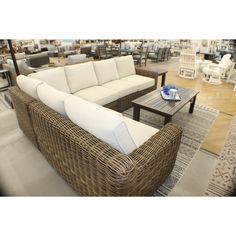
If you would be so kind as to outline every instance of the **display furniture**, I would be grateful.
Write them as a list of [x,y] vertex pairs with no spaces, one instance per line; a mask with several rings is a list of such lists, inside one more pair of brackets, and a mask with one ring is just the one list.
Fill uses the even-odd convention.
[[189,113],[193,113],[196,99],[197,95],[200,92],[191,89],[181,88],[179,86],[178,90],[178,94],[182,100],[178,101],[168,101],[164,99],[161,95],[161,92],[163,88],[158,88],[158,89],[147,94],[132,101],[134,105],[133,115],[133,119],[139,121],[140,119],[140,110],[142,109],[164,116],[165,120],[164,119],[164,124],[166,124],[171,121],[173,115],[177,113],[180,109],[188,103],[190,102],[190,104]]
[[[132,105],[131,101],[136,97],[148,92],[156,87],[157,74],[139,69],[135,71],[132,57],[126,57],[95,62],[89,62],[53,69],[43,72],[36,73],[31,77],[18,76],[18,86],[11,87],[10,91],[20,128],[42,153],[48,161],[65,180],[79,195],[86,196],[144,196],[153,195],[154,191],[162,184],[173,169],[180,143],[182,132],[181,128],[169,122],[161,131],[123,116],[115,111],[105,107],[111,107],[119,111]],[[137,147],[127,154],[114,147],[95,134],[90,132],[88,126],[106,121],[104,128],[106,132],[113,123],[106,120],[110,116],[122,121],[129,131],[131,137]],[[95,86],[105,90],[114,82],[115,86],[103,100],[91,100],[83,98],[76,92],[86,89],[81,87],[91,86],[91,82],[97,82]],[[89,115],[83,122],[85,126],[77,124],[72,115],[77,119]],[[95,77],[91,77],[92,69],[96,71]],[[82,73],[87,80],[81,80]],[[70,106],[70,100],[76,102]],[[103,70],[108,66],[111,70]],[[99,124],[95,129],[102,128]],[[111,76],[118,75],[116,79]],[[146,77],[149,73],[150,78]],[[77,100],[81,102],[76,104]],[[83,103],[87,104],[81,107]]]
[[222,84],[222,79],[224,79],[227,81],[228,81],[231,75],[232,71],[234,67],[234,63],[231,60],[231,54],[228,54],[224,55],[219,63],[220,64],[212,63],[208,63],[207,66],[202,69],[204,74],[203,82],[204,80],[204,82],[216,85]]
[[199,67],[199,63],[196,59],[196,54],[193,50],[187,49],[183,50],[182,50],[180,54],[179,64],[178,75],[183,78],[191,79],[195,79],[198,74]]

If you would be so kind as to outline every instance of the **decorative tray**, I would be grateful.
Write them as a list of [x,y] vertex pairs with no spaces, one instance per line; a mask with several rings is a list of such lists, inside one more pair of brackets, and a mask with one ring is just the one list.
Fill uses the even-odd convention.
[[161,91],[161,95],[164,100],[173,101],[180,101],[181,99],[178,93],[177,93],[175,98],[171,98],[170,96],[165,94],[164,91]]

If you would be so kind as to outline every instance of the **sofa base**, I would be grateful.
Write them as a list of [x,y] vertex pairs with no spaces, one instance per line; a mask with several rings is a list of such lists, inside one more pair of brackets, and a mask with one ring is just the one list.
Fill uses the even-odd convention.
[[[65,117],[61,115],[42,103],[32,98],[23,92],[17,87],[11,87],[10,91],[20,127],[26,135],[44,155],[48,161],[74,190],[83,196],[147,196],[152,195],[155,191],[171,172],[173,168],[180,143],[182,130],[175,125],[170,123],[162,129],[129,155],[123,154],[81,128]],[[131,101],[137,96],[141,95],[148,91],[156,89],[154,87],[129,95],[130,98],[125,97],[110,104],[112,108],[125,109],[131,105]],[[124,103],[120,103],[123,99]]]
[[151,87],[134,93],[130,94],[119,99],[115,101],[105,105],[103,106],[114,110],[115,110],[119,112],[122,112],[132,107],[133,106],[132,101],[137,98],[146,94],[156,89],[156,87],[155,85]]

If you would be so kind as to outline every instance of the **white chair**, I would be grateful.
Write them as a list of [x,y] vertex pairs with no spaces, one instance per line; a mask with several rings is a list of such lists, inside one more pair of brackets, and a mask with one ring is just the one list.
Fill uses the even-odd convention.
[[208,65],[207,66],[203,68],[204,77],[203,80],[204,82],[216,85],[218,85],[222,83],[221,79],[225,79],[227,82],[230,77],[234,66],[234,63],[230,60],[231,54],[227,54],[225,55],[224,55],[219,63],[220,64],[212,63],[208,63]]
[[179,66],[178,75],[181,77],[189,79],[195,79],[198,73],[199,67],[199,62],[200,61],[196,60],[196,54],[194,50],[188,49],[184,49],[186,50],[182,50],[180,54],[180,58],[179,62],[180,62]]

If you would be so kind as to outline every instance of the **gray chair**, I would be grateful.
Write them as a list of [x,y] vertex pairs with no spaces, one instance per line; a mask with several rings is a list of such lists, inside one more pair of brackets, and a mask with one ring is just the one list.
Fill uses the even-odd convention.
[[86,54],[86,57],[92,57],[92,47],[90,46],[83,46],[81,47],[80,48],[80,53],[82,54]]
[[170,48],[166,48],[164,55],[164,60],[168,60],[167,61],[170,59],[170,53],[171,55],[170,50]]
[[[8,59],[6,64],[3,64],[3,69],[5,69],[9,71],[11,79],[12,84],[15,85],[16,85],[16,73],[14,65],[12,59]],[[22,60],[17,60],[17,63],[20,74],[25,75],[29,75],[27,74],[33,73],[35,68],[33,68],[27,65],[26,61],[24,59]]]
[[104,45],[98,45],[96,49],[96,53],[99,60],[104,59],[112,58],[114,56],[106,50],[106,46]]
[[145,67],[147,63],[147,58],[148,48],[146,47],[142,47],[138,50],[135,50],[132,55],[133,57],[134,62],[135,64],[139,64],[140,67],[143,61],[145,63]]

